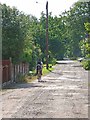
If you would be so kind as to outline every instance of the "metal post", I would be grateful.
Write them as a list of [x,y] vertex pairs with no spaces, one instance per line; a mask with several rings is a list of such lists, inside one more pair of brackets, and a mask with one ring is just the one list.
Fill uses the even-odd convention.
[[46,67],[48,70],[48,0],[46,3]]

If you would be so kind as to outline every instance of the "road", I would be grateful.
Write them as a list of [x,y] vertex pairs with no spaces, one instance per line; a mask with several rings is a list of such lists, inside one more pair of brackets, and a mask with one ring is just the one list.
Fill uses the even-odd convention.
[[12,89],[3,90],[2,93],[2,117],[5,118],[88,118],[88,71],[85,71],[80,65],[80,63],[76,62],[69,62],[66,64],[58,64],[55,66],[55,70],[46,76],[42,77],[42,82],[39,82],[36,80],[31,83],[16,84]]

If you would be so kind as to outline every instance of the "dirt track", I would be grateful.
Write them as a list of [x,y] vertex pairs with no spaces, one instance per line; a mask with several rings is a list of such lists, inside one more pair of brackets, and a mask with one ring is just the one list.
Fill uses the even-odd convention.
[[26,84],[17,84],[13,89],[9,89],[5,91],[2,92],[2,110],[3,118],[88,118],[88,72],[83,69],[78,62],[71,62],[73,63],[63,64],[59,64],[55,66],[55,70],[46,76],[44,77],[42,77],[42,82],[38,82],[36,79],[34,82]]

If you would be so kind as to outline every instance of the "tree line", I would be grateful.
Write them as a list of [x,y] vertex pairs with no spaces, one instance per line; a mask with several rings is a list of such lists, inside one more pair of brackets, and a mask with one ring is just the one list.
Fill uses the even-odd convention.
[[[14,64],[15,62],[15,64],[22,61],[25,62],[29,62],[31,66],[31,68],[34,68],[36,64],[37,58],[41,58],[45,64],[46,58],[46,16],[44,12],[41,13],[41,16],[39,20],[34,16],[32,15],[27,15],[21,11],[17,10],[15,7],[11,8],[5,4],[0,4],[0,5],[2,9],[2,58],[4,59],[8,59],[11,57]],[[87,53],[87,49],[88,49],[86,45],[87,41],[85,41],[89,33],[86,29],[86,28],[90,30],[90,26],[89,28],[86,27],[89,22],[90,17],[89,16],[89,2],[76,2],[70,9],[70,10],[62,12],[59,16],[60,17],[55,16],[53,17],[51,12],[49,13],[48,18],[48,25],[49,45],[49,63],[54,63],[56,59],[63,59],[64,57],[68,57],[74,59],[78,57],[82,57],[90,53]]]

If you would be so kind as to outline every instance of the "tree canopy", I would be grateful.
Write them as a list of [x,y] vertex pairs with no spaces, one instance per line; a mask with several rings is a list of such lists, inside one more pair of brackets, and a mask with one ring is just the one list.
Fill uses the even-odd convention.
[[[35,16],[29,15],[27,15],[22,12],[21,12],[14,7],[12,8],[4,4],[0,4],[0,5],[2,8],[2,58],[5,59],[9,59],[9,57],[11,57],[13,62],[16,63],[21,61],[28,62],[34,67],[38,58],[42,58],[43,60],[43,62],[45,62],[46,56],[46,17],[44,13],[42,12],[39,21]],[[70,10],[62,12],[57,18],[57,16],[53,17],[51,12],[49,13],[48,18],[48,25],[49,45],[49,62],[52,62],[54,58],[57,59],[62,59],[65,57],[76,58],[82,56],[84,56],[84,49],[83,44],[85,37],[86,39],[86,34],[85,25],[87,29],[88,32],[90,29],[90,28],[87,27],[89,23],[89,3],[87,2],[76,2],[70,9]]]

